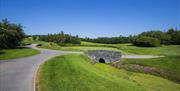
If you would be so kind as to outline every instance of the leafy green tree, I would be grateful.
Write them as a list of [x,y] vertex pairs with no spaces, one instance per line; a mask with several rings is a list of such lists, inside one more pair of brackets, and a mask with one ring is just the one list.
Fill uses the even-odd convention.
[[133,44],[136,46],[149,47],[155,47],[160,45],[160,41],[156,38],[145,36],[139,36],[134,42]]
[[176,44],[180,45],[180,30],[176,30],[171,28],[171,29],[168,30],[167,33],[168,34],[171,36],[171,44]]
[[161,42],[161,44],[170,44],[171,38],[171,36],[165,32],[159,31],[147,31],[149,32],[144,32],[139,35],[140,36],[146,36],[156,38],[160,40]]
[[0,49],[7,48],[14,48],[20,45],[20,41],[25,37],[25,32],[24,34],[23,29],[21,25],[19,24],[10,23],[7,19],[3,19],[0,23]]

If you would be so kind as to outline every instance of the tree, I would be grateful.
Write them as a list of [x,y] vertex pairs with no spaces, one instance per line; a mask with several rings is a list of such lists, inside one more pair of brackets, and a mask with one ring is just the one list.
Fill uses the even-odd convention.
[[25,32],[24,34],[23,29],[21,25],[19,24],[10,23],[7,19],[3,19],[0,23],[0,49],[7,48],[14,48],[20,45],[21,40],[25,37]]
[[137,46],[148,47],[155,47],[160,45],[160,41],[156,38],[144,36],[140,36],[134,41],[133,45]]
[[161,44],[170,44],[171,38],[171,36],[165,32],[163,32],[158,30],[156,31],[152,31],[144,32],[138,35],[141,36],[146,36],[156,38],[160,40],[161,42]]
[[171,30],[170,28],[167,32],[167,34],[169,34],[171,38],[171,44],[178,44],[179,46],[180,42],[180,30],[176,30],[171,28]]

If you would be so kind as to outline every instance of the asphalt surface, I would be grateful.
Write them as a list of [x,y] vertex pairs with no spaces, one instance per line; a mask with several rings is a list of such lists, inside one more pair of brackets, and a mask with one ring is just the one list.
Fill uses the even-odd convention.
[[35,45],[31,45],[27,47],[30,47],[37,50],[41,51],[41,53],[37,55],[29,57],[21,58],[17,59],[5,60],[1,60],[0,63],[0,91],[34,91],[34,80],[36,72],[40,64],[45,61],[52,57],[59,56],[57,55],[72,54],[81,54],[81,52],[68,52],[52,50],[37,48],[36,49]]

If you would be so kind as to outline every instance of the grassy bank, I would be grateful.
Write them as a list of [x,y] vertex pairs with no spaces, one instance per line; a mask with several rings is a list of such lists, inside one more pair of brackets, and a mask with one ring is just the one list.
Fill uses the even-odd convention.
[[90,60],[86,56],[74,54],[75,55],[66,55],[57,57],[50,60],[44,63],[39,72],[39,80],[37,84],[36,84],[38,87],[38,91],[179,91],[180,89],[180,85],[167,80],[162,78],[146,74],[136,73],[126,71],[122,69],[116,69],[109,65],[103,64],[97,63],[99,64],[91,64]]
[[39,51],[29,48],[25,48],[22,47],[15,49],[6,49],[0,50],[0,60],[11,59],[25,57],[35,55],[39,53]]

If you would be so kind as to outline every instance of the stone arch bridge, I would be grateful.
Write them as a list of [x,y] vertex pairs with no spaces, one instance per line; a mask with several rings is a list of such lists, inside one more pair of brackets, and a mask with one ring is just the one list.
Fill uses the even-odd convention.
[[105,63],[109,63],[121,60],[121,56],[122,56],[120,52],[115,51],[103,50],[92,50],[85,53],[85,54],[96,62]]

